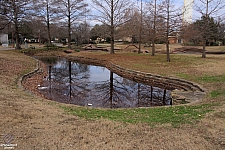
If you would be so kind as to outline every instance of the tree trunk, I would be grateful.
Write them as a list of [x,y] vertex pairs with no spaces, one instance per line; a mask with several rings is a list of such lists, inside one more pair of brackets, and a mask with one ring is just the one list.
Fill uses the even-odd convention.
[[70,4],[70,0],[68,0],[68,9],[67,7],[68,11],[68,48],[71,49],[71,15],[70,6],[71,8]]
[[13,9],[13,15],[14,19],[13,22],[14,20],[15,33],[16,41],[16,45],[15,49],[17,50],[20,49],[19,36],[18,20],[18,12],[17,7],[15,3],[15,2],[14,0],[12,5]]
[[[205,36],[209,33],[206,32],[209,27],[209,16],[208,12],[209,6],[209,0],[207,0],[206,3],[206,16],[205,14],[206,18],[206,23],[204,27],[206,28],[204,32],[204,36]],[[204,38],[203,41],[203,47],[202,58],[206,58],[206,52],[205,54],[206,48],[206,43],[207,39]]]
[[203,43],[203,45],[202,58],[206,58],[206,40],[204,38]]
[[48,41],[48,46],[52,45],[51,44],[51,40],[50,29],[50,23],[49,10],[49,4],[48,0],[47,1],[47,8],[46,6],[47,10],[47,15],[46,13],[47,17],[46,15],[47,19],[47,27]]
[[163,105],[166,105],[166,89],[164,89],[163,96]]
[[169,28],[170,14],[169,8],[170,4],[170,0],[168,0],[167,3],[167,24],[166,29],[167,27],[166,32],[166,44],[167,58],[167,62],[170,62],[170,58],[169,45],[169,34],[170,26]]
[[113,1],[113,0],[111,0],[111,47],[110,54],[114,54],[114,9],[113,6],[114,8]]
[[13,30],[12,33],[12,45],[14,49],[15,47],[14,34]]
[[110,54],[114,54],[114,31],[114,27],[112,27],[113,29],[111,29],[111,47]]
[[113,108],[113,73],[114,72],[110,71],[110,98],[109,96],[110,103],[110,107]]
[[138,54],[142,53],[141,52],[141,48],[142,34],[142,0],[141,1],[141,14],[140,14],[141,16],[140,20],[141,18],[140,22],[140,26],[139,31],[140,29],[139,36],[139,45]]
[[71,49],[71,29],[70,18],[68,18],[68,48]]
[[18,24],[17,20],[18,22],[17,17],[15,21],[14,20],[15,26],[15,31],[16,41],[16,45],[15,49],[17,50],[21,49],[20,48],[19,33]]
[[51,44],[51,40],[50,29],[50,24],[48,20],[47,22],[47,27],[48,41],[48,46],[52,45]]
[[70,89],[69,87],[70,91],[69,89],[69,95],[71,99],[72,97],[72,66],[71,61],[68,61],[69,65],[69,80],[70,86],[69,84]]
[[154,15],[153,28],[153,32],[152,45],[152,56],[155,56],[155,45],[156,31],[156,0],[155,0],[154,7]]
[[152,44],[152,56],[155,56],[155,39],[153,37]]
[[170,58],[169,45],[169,39],[167,37],[166,41],[166,45],[167,57],[167,62],[170,62]]

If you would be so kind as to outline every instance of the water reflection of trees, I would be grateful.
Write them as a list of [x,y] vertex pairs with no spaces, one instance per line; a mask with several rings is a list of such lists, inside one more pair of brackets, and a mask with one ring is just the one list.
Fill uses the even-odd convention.
[[95,107],[105,107],[109,108],[128,107],[145,107],[166,105],[170,105],[169,91],[138,83],[118,76],[110,71],[109,78],[108,80],[99,82],[90,82],[90,67],[91,66],[75,62],[64,60],[58,60],[57,62],[53,61],[53,63],[49,62],[47,63],[48,65],[49,75],[46,82],[44,86],[49,88],[45,90],[40,91],[49,98],[57,101],[79,105],[91,105]]
[[80,64],[80,63],[62,60],[59,60],[57,63],[53,64],[48,64],[49,75],[47,79],[47,82],[45,82],[45,86],[50,87],[45,92],[50,99],[53,99],[61,102],[77,104],[80,105],[84,105],[84,102],[82,102],[82,99],[86,97],[87,97],[88,90],[89,91],[87,82],[83,81],[88,80],[90,71],[89,70],[89,66],[84,64]]
[[102,106],[107,107],[114,108],[123,107],[147,107],[154,106],[169,105],[171,101],[169,97],[169,91],[162,89],[146,85],[141,84],[124,78],[118,77],[113,77],[113,72],[110,72],[110,80],[105,81],[101,83],[97,83],[95,87],[98,93],[98,94],[95,95],[98,97],[98,101],[100,101]]
[[106,81],[98,83],[95,85],[96,93],[98,93],[94,96],[98,97],[98,103],[104,107],[108,107],[112,108],[119,107],[128,107],[126,106],[128,102],[128,106],[131,101],[131,99],[130,97],[132,93],[126,86],[126,85],[121,83],[118,79],[119,78],[113,78],[113,72],[110,71],[110,79]]

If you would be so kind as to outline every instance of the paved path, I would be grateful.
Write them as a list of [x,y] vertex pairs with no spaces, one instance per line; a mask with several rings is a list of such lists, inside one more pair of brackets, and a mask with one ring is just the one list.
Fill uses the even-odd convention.
[[5,47],[0,46],[0,50],[15,50],[15,48]]

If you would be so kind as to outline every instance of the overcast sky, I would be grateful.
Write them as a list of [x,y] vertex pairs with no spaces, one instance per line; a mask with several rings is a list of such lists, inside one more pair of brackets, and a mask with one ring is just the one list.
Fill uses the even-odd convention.
[[[182,8],[184,4],[184,0],[171,0],[169,1],[177,7]],[[193,8],[193,20],[199,19],[201,17],[200,13],[195,11],[195,8]],[[92,5],[92,0],[85,0],[86,2],[87,4],[88,2],[89,7],[91,10],[91,14],[95,14],[93,13],[98,12],[91,7]],[[89,20],[89,24],[92,26],[96,24],[102,24],[98,22],[93,20]],[[141,0],[129,0],[135,3],[135,5],[136,5],[140,7]],[[225,8],[224,6],[224,10],[219,11],[215,16],[217,15],[217,17],[221,15],[218,15],[219,14],[225,14]],[[142,0],[144,6],[145,1],[146,2],[153,1],[151,0]],[[196,3],[199,1],[195,0],[195,4]],[[213,1],[215,2],[217,0]]]
[[[183,5],[184,0],[171,0],[171,3],[175,4],[177,7],[182,7]],[[92,0],[83,0],[90,6],[88,6],[91,10],[91,14],[96,13],[94,12],[98,12],[92,8],[93,3]],[[90,25],[93,26],[96,24],[101,24],[101,23],[94,20],[88,20]],[[138,6],[139,5],[140,7],[141,0],[130,0],[132,1]],[[142,0],[143,4],[146,2],[148,2],[151,0]]]

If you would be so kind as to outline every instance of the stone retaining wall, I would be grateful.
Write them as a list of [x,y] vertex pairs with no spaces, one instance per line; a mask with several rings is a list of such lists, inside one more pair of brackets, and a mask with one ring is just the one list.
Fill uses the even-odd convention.
[[18,85],[21,86],[22,86],[22,83],[28,78],[37,73],[42,71],[42,69],[40,65],[40,61],[36,59],[35,58],[36,62],[36,68],[32,71],[28,73],[23,75],[19,80],[19,81]]
[[197,91],[204,92],[203,88],[199,85],[195,83],[190,82],[186,80],[175,78],[170,77],[166,77],[149,73],[148,73],[137,71],[132,70],[124,68],[118,65],[116,65],[111,62],[104,60],[101,59],[76,56],[68,56],[67,58],[72,61],[77,61],[82,62],[87,64],[91,64],[105,67],[112,71],[113,72],[121,76],[125,77],[129,79],[143,83],[154,86],[164,89],[171,90],[176,90],[174,89],[185,91]]
[[171,90],[171,97],[173,105],[188,103],[195,102],[200,100],[204,98],[205,94],[205,90],[199,85],[195,83],[185,80],[171,77],[167,77],[144,72],[136,71],[124,68],[109,61],[104,60],[95,58],[82,57],[78,56],[67,56],[67,59],[73,61],[78,61],[82,63],[93,65],[106,67],[107,68],[113,72],[123,77],[125,77],[134,81],[157,87],[164,89]]
[[[67,56],[66,58],[69,60],[74,61],[78,61],[82,63],[93,65],[102,66],[107,68],[113,72],[123,77],[125,77],[134,81],[157,87],[164,89],[171,90],[171,97],[173,102],[173,106],[175,104],[180,104],[184,102],[184,101],[190,103],[188,102],[198,101],[203,98],[205,94],[205,90],[199,85],[182,79],[167,77],[162,76],[144,72],[136,71],[124,68],[109,61],[103,60],[101,59],[76,56]],[[23,75],[19,81],[20,81],[20,87],[22,82],[23,82],[34,74],[40,72],[42,72],[42,69],[38,60],[36,60],[36,66],[37,66],[35,70],[27,74]]]

